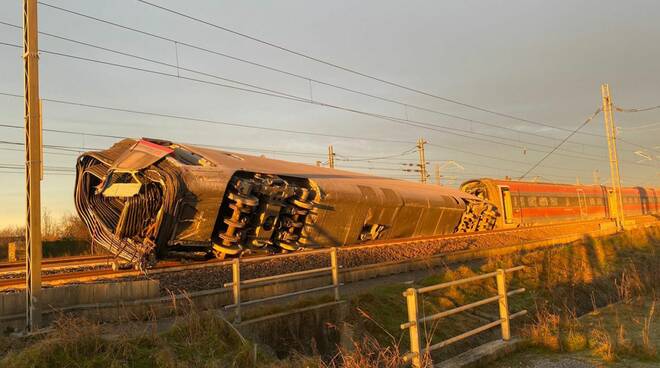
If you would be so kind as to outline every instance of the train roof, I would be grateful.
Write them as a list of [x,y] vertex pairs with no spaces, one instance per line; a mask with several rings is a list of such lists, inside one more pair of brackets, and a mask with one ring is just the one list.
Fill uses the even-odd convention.
[[[604,185],[594,184],[577,184],[563,183],[541,182],[514,180],[501,179],[493,178],[479,178],[466,181],[460,185],[462,187],[468,183],[481,182],[490,182],[497,185],[509,185],[514,184],[527,185],[550,186],[575,187],[576,188],[610,188]],[[644,189],[646,190],[651,189],[660,193],[660,188],[652,187],[648,187],[636,186],[634,187],[622,187],[623,191],[635,190]]]
[[334,169],[306,164],[240,153],[231,152],[199,145],[178,143],[169,141],[143,138],[142,140],[127,138],[116,143],[107,150],[88,152],[84,154],[94,157],[110,165],[119,159],[121,155],[128,151],[139,142],[166,147],[176,145],[202,157],[213,165],[226,172],[230,175],[238,171],[258,172],[266,174],[303,178],[312,180],[321,185],[331,185],[341,183],[361,184],[378,186],[384,188],[393,188],[420,194],[441,194],[458,198],[476,199],[472,195],[456,189],[435,185],[424,184],[390,178],[376,176],[338,169]]

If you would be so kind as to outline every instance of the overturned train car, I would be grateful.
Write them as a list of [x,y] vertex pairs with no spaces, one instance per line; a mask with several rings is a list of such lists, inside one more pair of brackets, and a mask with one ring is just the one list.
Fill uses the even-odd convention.
[[171,256],[237,256],[245,252],[285,252],[306,248],[338,246],[380,239],[406,238],[492,229],[498,212],[491,204],[472,195],[456,190],[271,159],[152,139],[124,139],[105,151],[88,152],[80,156],[77,163],[75,198],[77,211],[89,229],[94,242],[121,258],[136,263],[153,261]]

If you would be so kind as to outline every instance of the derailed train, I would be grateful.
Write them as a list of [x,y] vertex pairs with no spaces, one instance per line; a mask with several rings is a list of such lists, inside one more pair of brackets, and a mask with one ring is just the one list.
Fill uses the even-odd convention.
[[380,239],[406,238],[493,229],[498,216],[497,210],[492,204],[473,195],[457,190],[271,159],[152,139],[125,139],[103,151],[85,153],[79,157],[77,164],[75,199],[77,211],[89,229],[94,242],[127,261],[151,263],[157,259],[174,255],[195,256],[237,256],[245,252],[285,252],[305,248],[338,246]]
[[[78,158],[75,194],[76,209],[88,227],[94,242],[121,258],[137,265],[153,264],[157,259],[173,256],[222,258],[256,252],[273,253],[293,251],[303,248],[338,246],[380,239],[392,239],[489,230],[493,229],[612,217],[611,190],[603,186],[583,186],[482,179],[467,181],[459,190],[289,162],[152,139],[125,139],[103,151],[85,153]],[[660,213],[660,188],[623,188],[624,212],[628,215]]]

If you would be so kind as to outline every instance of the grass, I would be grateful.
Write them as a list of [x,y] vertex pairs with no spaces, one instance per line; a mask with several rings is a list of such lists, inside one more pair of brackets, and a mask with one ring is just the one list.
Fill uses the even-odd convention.
[[[595,329],[585,330],[577,317],[612,303],[630,301],[641,296],[653,294],[660,283],[660,258],[657,254],[657,247],[660,243],[660,232],[657,228],[635,231],[606,239],[587,239],[580,243],[539,252],[523,253],[491,258],[484,262],[453,268],[448,267],[437,275],[416,281],[413,285],[390,285],[373,289],[370,293],[356,297],[353,301],[369,318],[354,314],[353,322],[363,331],[376,338],[383,345],[400,347],[405,351],[409,345],[408,332],[400,330],[399,324],[405,322],[406,308],[401,294],[406,288],[424,286],[460,279],[518,265],[527,265],[528,269],[509,278],[509,290],[524,287],[528,292],[510,298],[509,303],[511,312],[528,309],[530,318],[513,321],[514,332],[529,337],[536,347],[556,351],[569,352],[582,351],[593,346],[603,346],[599,353],[607,359],[608,354],[617,354],[616,339]],[[495,280],[487,279],[432,293],[424,299],[420,309],[427,315],[482,299],[496,294]],[[494,303],[474,309],[471,313],[461,313],[441,320],[437,323],[425,326],[426,344],[431,344],[470,330],[498,318],[498,309]],[[440,359],[452,356],[471,347],[500,337],[498,328],[443,349],[433,358]],[[641,356],[641,349],[637,347],[632,350]],[[607,348],[607,342],[612,342],[612,349]],[[643,331],[643,324],[638,328]]]
[[149,331],[134,331],[129,328],[125,334],[118,336],[104,336],[102,325],[83,319],[75,319],[64,317],[56,322],[53,332],[44,337],[22,341],[22,349],[3,348],[7,353],[0,361],[1,367],[153,367],[252,367],[269,361],[269,357],[254,354],[254,346],[246,340],[228,323],[216,314],[210,313],[191,313],[179,321],[169,330],[162,334],[156,334]]
[[648,367],[660,365],[660,357],[657,352],[660,347],[660,322],[654,316],[658,301],[652,296],[638,296],[626,303],[622,302],[611,305],[571,321],[570,325],[563,325],[558,315],[544,315],[542,320],[533,325],[533,329],[537,334],[531,337],[533,347],[497,363],[494,367],[519,367],[523,363],[527,365],[539,361],[579,360],[596,366],[629,367]]
[[[352,308],[347,321],[355,332],[350,343],[334,351],[314,352],[308,355],[293,352],[288,358],[278,359],[269,347],[255,344],[241,336],[228,322],[212,312],[190,312],[167,331],[157,334],[154,329],[127,326],[123,334],[108,336],[102,325],[79,319],[62,319],[56,324],[54,332],[44,337],[27,340],[0,338],[1,367],[27,367],[254,367],[391,368],[404,366],[401,358],[409,346],[408,332],[398,327],[406,320],[405,289],[459,279],[517,265],[527,265],[529,269],[509,279],[509,289],[524,287],[529,291],[510,298],[510,311],[529,309],[529,318],[514,321],[515,333],[529,337],[538,353],[551,355],[553,351],[587,355],[592,359],[609,362],[633,360],[657,362],[658,323],[654,304],[648,304],[660,283],[660,257],[656,254],[660,241],[660,230],[642,230],[602,240],[587,239],[579,244],[540,251],[502,256],[453,268],[447,267],[433,276],[406,284],[396,284],[377,287],[350,300]],[[496,295],[495,281],[489,279],[432,293],[423,299],[420,309],[426,315]],[[470,313],[461,313],[424,326],[425,342],[429,344],[454,336],[498,318],[497,305],[481,306]],[[442,349],[434,359],[442,359],[499,336],[499,329],[493,330]],[[625,309],[615,312],[605,309],[581,318],[577,318],[611,303]],[[289,310],[289,306],[269,308],[268,313]],[[310,345],[310,341],[297,341],[294,346]],[[300,301],[296,307],[308,306],[311,301]],[[258,310],[252,317],[264,314],[264,310]]]

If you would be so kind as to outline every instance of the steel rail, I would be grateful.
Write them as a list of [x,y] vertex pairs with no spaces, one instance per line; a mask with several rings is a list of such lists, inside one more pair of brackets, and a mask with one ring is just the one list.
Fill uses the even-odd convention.
[[[111,264],[114,258],[115,257],[106,255],[104,256],[74,256],[51,258],[44,259],[42,262],[42,266],[44,270],[51,270],[69,268],[74,268],[82,266]],[[25,272],[25,265],[24,260],[18,260],[15,262],[0,262],[0,275],[21,272]]]
[[[107,279],[133,277],[170,272],[186,271],[225,266],[230,266],[233,261],[219,260],[210,260],[205,262],[184,265],[179,263],[171,262],[164,262],[145,272],[134,270],[101,270],[65,273],[44,276],[43,280],[45,284],[55,285],[78,281],[83,282]],[[570,222],[531,227],[508,229],[501,229],[485,232],[444,235],[433,237],[397,239],[372,244],[348,246],[337,248],[341,251],[352,251],[376,247],[386,247],[399,245],[412,244],[433,240],[455,239],[470,237],[480,237],[504,233],[515,233],[523,231],[532,231],[565,226],[594,223],[608,223],[612,221],[593,221]],[[518,239],[505,245],[487,248],[491,249],[545,241],[581,235],[588,235],[597,233],[602,230],[595,230],[579,233],[561,233],[546,238]],[[296,256],[303,256],[329,252],[329,249],[318,249],[311,251],[301,251],[279,255],[241,258],[242,262],[261,260],[276,260]],[[0,291],[10,289],[19,289],[24,284],[25,280],[21,278],[0,280]],[[473,252],[478,253],[486,248],[464,249],[448,252],[443,252],[427,257],[444,256],[455,253],[464,252]],[[389,263],[388,261],[380,263],[359,265],[360,268]],[[417,260],[416,258],[395,261],[395,264]]]

